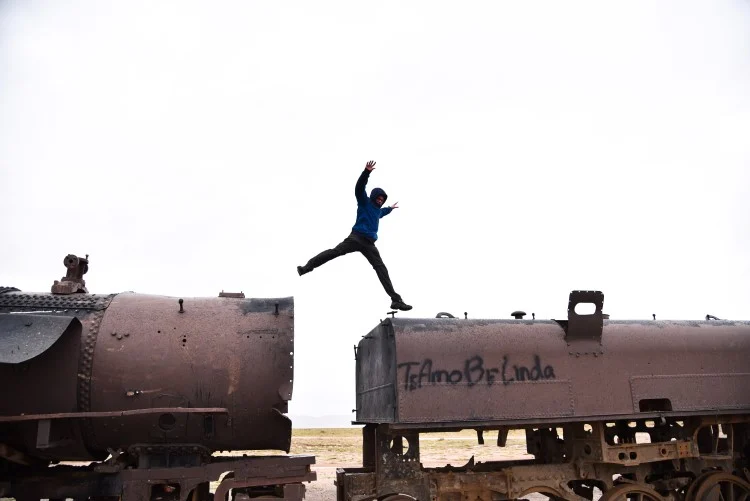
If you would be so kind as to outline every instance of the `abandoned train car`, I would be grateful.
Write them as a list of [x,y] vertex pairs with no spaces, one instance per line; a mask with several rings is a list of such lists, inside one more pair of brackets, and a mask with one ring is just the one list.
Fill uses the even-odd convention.
[[[215,492],[218,500],[230,489],[249,497],[269,495],[298,500],[304,497],[304,482],[315,479],[312,456],[239,457],[215,455],[216,451],[247,450],[290,450],[291,422],[285,414],[293,389],[293,298],[245,299],[243,294],[224,294],[217,298],[176,298],[129,293],[105,295],[88,294],[83,277],[88,268],[88,259],[68,254],[64,261],[68,274],[52,286],[52,293],[24,293],[13,288],[0,288],[0,497],[27,499],[93,498],[112,497],[128,500],[210,500],[209,483],[229,471]],[[50,466],[62,461],[84,461],[88,464]]]
[[[517,499],[535,493],[569,501],[593,498],[596,488],[603,493],[603,500],[632,499],[695,501],[749,499],[750,411],[750,322],[729,321],[619,321],[604,319],[602,292],[577,290],[570,294],[567,320],[472,320],[449,318],[419,319],[385,319],[356,345],[356,421],[363,425],[363,468],[337,470],[338,501],[357,501],[365,499],[439,501]],[[534,460],[478,463],[458,468],[422,468],[419,453],[419,434],[458,429],[476,429],[480,443],[486,430],[498,430],[497,446],[504,446],[509,429],[525,430],[528,452]],[[583,304],[593,305],[594,314],[580,315],[575,311]]]

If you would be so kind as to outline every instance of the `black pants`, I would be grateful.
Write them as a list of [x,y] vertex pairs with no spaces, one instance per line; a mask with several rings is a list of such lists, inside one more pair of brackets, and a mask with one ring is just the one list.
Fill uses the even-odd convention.
[[384,289],[393,301],[402,301],[401,296],[395,292],[387,270],[374,243],[359,233],[353,232],[335,247],[324,251],[312,258],[308,262],[304,267],[308,272],[337,257],[353,252],[361,252],[374,269]]

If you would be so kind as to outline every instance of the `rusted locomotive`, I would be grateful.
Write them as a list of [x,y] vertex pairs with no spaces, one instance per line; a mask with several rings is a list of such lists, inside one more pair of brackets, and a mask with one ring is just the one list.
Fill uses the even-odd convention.
[[[591,291],[571,292],[567,320],[386,319],[362,339],[356,349],[356,422],[363,425],[363,467],[338,469],[336,483],[338,501],[494,501],[540,494],[554,500],[750,501],[750,322],[707,320],[703,322],[615,321],[602,314],[603,294]],[[217,450],[290,450],[291,422],[284,416],[293,386],[293,298],[245,299],[243,294],[220,294],[220,298],[174,298],[133,294],[94,295],[87,292],[83,278],[89,260],[70,255],[64,260],[69,274],[53,285],[51,294],[28,294],[0,287],[0,496],[21,500],[119,498],[125,501],[209,501],[209,481],[219,481],[212,498],[218,501],[257,499],[302,500],[305,482],[315,480],[312,456],[223,456]],[[424,468],[420,461],[419,434],[473,428],[482,444],[485,431],[497,431],[497,446],[504,447],[510,430],[524,430],[529,460],[473,462],[458,467]],[[576,312],[583,303],[594,306],[592,315]]]
[[[82,277],[88,268],[88,258],[66,257],[67,276],[53,285],[52,293],[28,294],[9,287],[0,290],[0,498],[40,499],[121,497],[125,500],[209,500],[209,482],[228,472],[216,489],[216,499],[223,499],[230,488],[239,497],[271,496],[297,500],[304,498],[304,482],[315,479],[312,456],[268,456],[248,457],[216,456],[215,451],[246,450],[290,450],[291,422],[285,415],[293,386],[293,298],[245,299],[243,294],[222,294],[217,298],[176,298],[128,293],[107,295],[88,294]],[[85,461],[85,465],[55,463]]]
[[[356,421],[363,425],[363,468],[337,469],[337,500],[483,501],[524,498],[535,493],[556,500],[587,500],[712,501],[748,501],[750,492],[750,322],[724,321],[614,321],[602,313],[603,294],[592,291],[574,291],[570,296],[567,321],[434,319],[385,319],[356,345]],[[474,428],[481,444],[484,431],[497,430],[497,446],[505,447],[509,430],[525,430],[527,450],[534,460],[469,462],[463,467],[424,468],[420,460],[420,433]],[[591,315],[577,313],[584,304],[593,305]]]

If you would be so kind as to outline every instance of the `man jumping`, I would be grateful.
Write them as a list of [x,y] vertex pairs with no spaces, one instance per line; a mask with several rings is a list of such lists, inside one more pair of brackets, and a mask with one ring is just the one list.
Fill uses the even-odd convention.
[[365,189],[370,173],[375,169],[375,161],[369,161],[355,184],[355,194],[357,201],[357,219],[350,235],[335,247],[324,251],[311,259],[303,266],[297,266],[298,275],[303,275],[335,258],[355,251],[362,253],[375,270],[380,281],[386,292],[392,299],[391,308],[406,311],[411,310],[412,306],[404,303],[400,295],[395,292],[387,270],[375,245],[379,223],[379,219],[391,213],[393,209],[398,208],[398,202],[388,207],[382,207],[387,198],[385,191],[380,188],[374,188],[368,198]]

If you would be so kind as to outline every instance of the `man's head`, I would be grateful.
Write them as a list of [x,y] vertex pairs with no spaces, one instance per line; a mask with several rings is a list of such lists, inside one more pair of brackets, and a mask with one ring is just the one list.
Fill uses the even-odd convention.
[[387,194],[383,189],[379,188],[374,188],[371,192],[370,197],[371,201],[378,207],[382,207],[387,199]]

